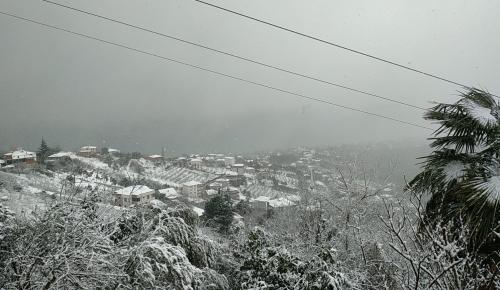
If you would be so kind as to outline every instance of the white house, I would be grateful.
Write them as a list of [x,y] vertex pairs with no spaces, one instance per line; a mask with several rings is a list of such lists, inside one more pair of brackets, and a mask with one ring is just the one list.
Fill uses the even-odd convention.
[[146,186],[142,185],[134,185],[136,186],[131,186],[118,190],[114,192],[115,205],[123,207],[128,207],[134,205],[143,204],[153,199],[154,190]]
[[190,164],[192,167],[199,168],[201,167],[203,162],[202,161],[202,160],[198,158],[194,158],[190,160]]
[[21,163],[30,164],[35,163],[37,159],[36,154],[35,152],[26,151],[21,148],[17,149],[17,150],[4,154],[4,160],[6,164],[14,164]]
[[97,147],[95,146],[85,146],[81,147],[78,153],[78,154],[82,156],[87,157],[95,156],[97,153]]
[[199,182],[192,180],[194,181],[190,181],[183,184],[182,189],[182,193],[187,196],[192,198],[196,198],[200,197],[203,192],[204,188],[203,189],[203,184]]
[[235,164],[233,165],[232,166],[232,170],[236,172],[239,175],[243,175],[245,172],[245,168],[244,164]]

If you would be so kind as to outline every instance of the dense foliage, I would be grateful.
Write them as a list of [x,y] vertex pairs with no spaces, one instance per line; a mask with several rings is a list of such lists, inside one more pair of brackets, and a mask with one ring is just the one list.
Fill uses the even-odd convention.
[[218,194],[207,202],[205,206],[205,210],[204,217],[208,222],[210,224],[218,226],[223,233],[228,231],[233,220],[233,209],[232,202],[229,196],[225,194]]
[[109,215],[110,209],[80,204],[57,202],[31,216],[13,218],[5,209],[0,209],[2,225],[0,237],[0,263],[2,270],[0,274],[0,285],[6,289],[37,289],[74,288],[85,289],[108,288],[133,289],[141,288],[158,289],[228,289],[227,278],[210,268],[215,260],[216,246],[198,236],[195,224],[189,225],[177,215],[184,215],[176,209],[169,209],[163,204],[156,202],[151,206],[140,210],[129,210],[117,212],[118,218]]

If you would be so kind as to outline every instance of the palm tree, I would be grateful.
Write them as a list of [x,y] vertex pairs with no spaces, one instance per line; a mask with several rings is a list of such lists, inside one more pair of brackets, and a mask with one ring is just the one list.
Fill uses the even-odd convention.
[[467,92],[461,94],[461,99],[453,104],[438,104],[429,110],[424,117],[441,125],[435,132],[430,145],[433,151],[429,156],[423,157],[424,161],[421,172],[409,182],[408,188],[416,192],[431,194],[426,207],[426,217],[430,222],[442,221],[453,223],[463,219],[471,232],[470,241],[473,249],[489,252],[499,250],[497,229],[499,228],[500,216],[500,110],[499,104],[488,92],[472,89]]

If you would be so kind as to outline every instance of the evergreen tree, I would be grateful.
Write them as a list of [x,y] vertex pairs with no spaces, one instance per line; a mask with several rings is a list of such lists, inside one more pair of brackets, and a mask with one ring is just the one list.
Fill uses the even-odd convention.
[[462,98],[454,104],[439,104],[432,108],[425,114],[425,118],[436,122],[441,125],[434,133],[430,147],[435,150],[428,156],[424,157],[423,170],[408,185],[409,189],[419,192],[430,194],[430,199],[426,206],[426,221],[435,222],[439,221],[460,223],[464,220],[471,230],[470,238],[473,250],[480,250],[484,252],[492,252],[499,249],[498,237],[497,233],[500,221],[498,209],[500,205],[500,107],[490,94],[476,89],[472,89],[462,94]]
[[235,209],[236,212],[242,215],[245,215],[251,213],[252,210],[249,202],[248,199],[244,199],[246,200],[242,200],[236,204],[234,209]]
[[219,194],[208,201],[205,206],[205,211],[204,215],[206,219],[210,222],[217,224],[222,232],[226,232],[228,231],[233,219],[233,214],[231,198],[227,195],[221,195]]
[[49,147],[43,138],[42,138],[40,147],[39,148],[37,152],[37,157],[40,163],[44,164],[46,159],[49,155],[50,150],[51,151]]

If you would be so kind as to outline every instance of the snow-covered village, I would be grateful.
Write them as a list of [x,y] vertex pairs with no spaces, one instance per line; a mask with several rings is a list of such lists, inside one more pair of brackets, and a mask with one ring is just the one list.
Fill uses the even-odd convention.
[[155,1],[107,0],[1,0],[0,5],[0,255],[0,290],[70,289],[289,290],[424,290],[500,290],[500,85],[498,78],[500,42],[498,37],[500,1],[377,1],[221,0]]

